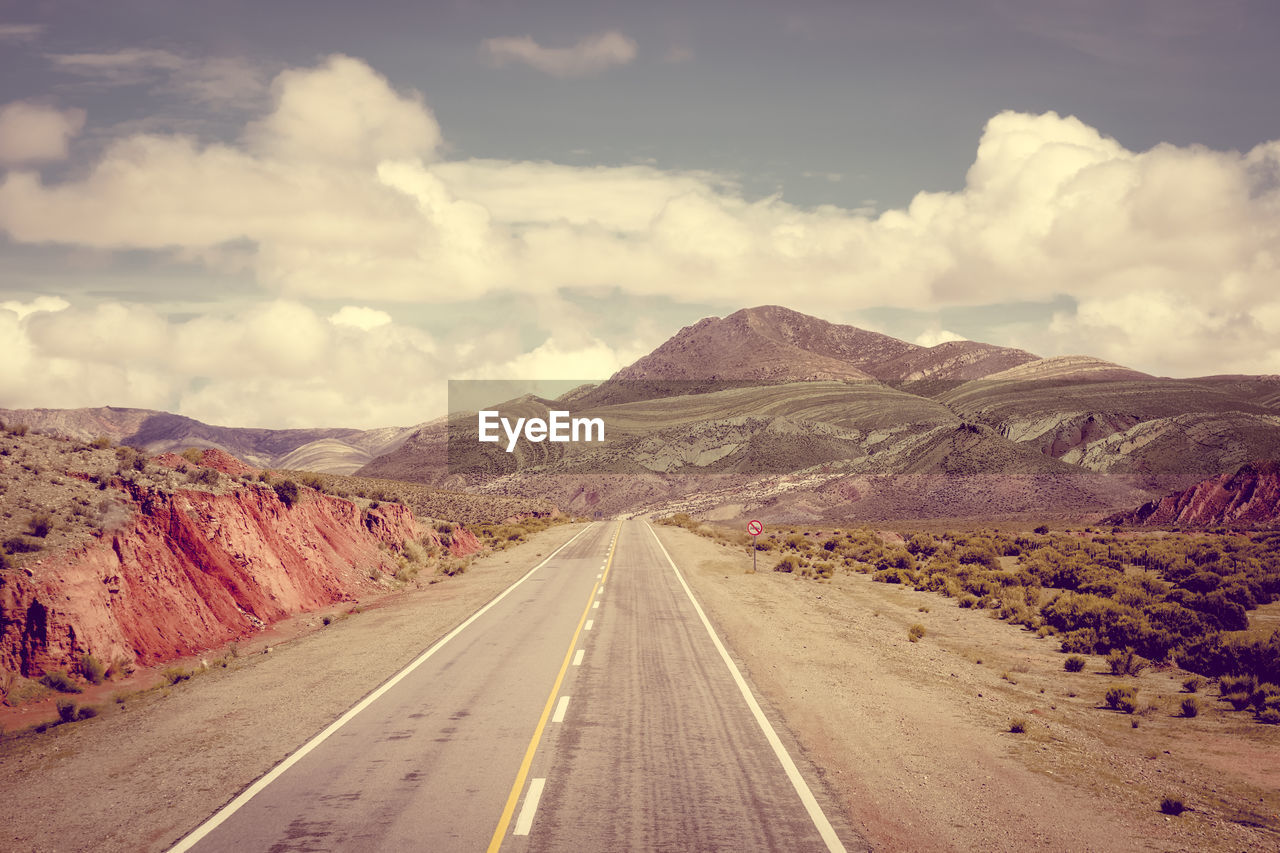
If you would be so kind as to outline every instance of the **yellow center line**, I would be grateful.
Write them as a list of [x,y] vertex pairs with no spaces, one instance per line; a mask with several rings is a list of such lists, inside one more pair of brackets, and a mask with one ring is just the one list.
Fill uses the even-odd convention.
[[611,543],[609,554],[603,575],[592,588],[587,604],[580,618],[553,686],[526,751],[497,826],[487,849],[488,853],[497,853],[505,837],[530,770],[533,758],[548,720],[551,714],[564,678],[573,656],[587,616],[590,612],[598,588],[607,577],[611,568],[621,527],[620,520]]

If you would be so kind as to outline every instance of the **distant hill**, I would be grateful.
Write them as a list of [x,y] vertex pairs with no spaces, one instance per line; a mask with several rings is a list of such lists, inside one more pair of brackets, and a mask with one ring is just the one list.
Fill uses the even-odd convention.
[[1223,376],[1181,380],[1161,378],[1085,355],[1042,358],[1026,351],[972,341],[952,341],[928,348],[851,326],[834,324],[775,305],[705,319],[678,332],[662,345],[594,388],[579,388],[558,402],[528,398],[496,406],[501,410],[536,415],[551,406],[606,420],[610,440],[604,445],[522,445],[513,454],[475,441],[474,422],[462,417],[424,429],[362,469],[361,474],[544,498],[569,509],[608,512],[658,512],[675,507],[726,517],[766,510],[792,518],[944,516],[1101,514],[1235,468],[1250,458],[1280,457],[1280,382],[1274,377]]
[[34,431],[86,441],[105,436],[118,444],[127,444],[154,454],[191,447],[221,449],[255,466],[301,469],[343,474],[354,472],[378,455],[396,449],[419,428],[347,429],[258,429],[212,426],[187,417],[153,410],[109,407],[73,409],[0,409],[0,421],[10,424],[25,424]]
[[1270,525],[1280,523],[1280,461],[1249,462],[1234,472],[1213,477],[1188,488],[1149,502],[1134,510],[1113,515],[1105,521],[1114,524],[1214,526],[1235,524]]

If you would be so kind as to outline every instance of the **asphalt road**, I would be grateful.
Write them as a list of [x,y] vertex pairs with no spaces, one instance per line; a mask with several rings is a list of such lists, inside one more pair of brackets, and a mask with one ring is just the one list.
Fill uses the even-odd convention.
[[173,850],[221,851],[478,850],[529,851],[840,850],[865,846],[845,829],[834,830],[805,780],[811,770],[797,766],[697,608],[675,565],[646,522],[595,522],[185,838]]

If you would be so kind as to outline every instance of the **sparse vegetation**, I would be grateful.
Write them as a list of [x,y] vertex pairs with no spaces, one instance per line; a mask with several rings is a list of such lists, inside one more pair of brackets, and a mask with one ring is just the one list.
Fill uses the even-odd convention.
[[922,624],[914,623],[908,630],[908,638],[910,642],[917,642],[926,635],[926,629]]
[[1105,696],[1106,705],[1111,708],[1132,715],[1137,709],[1137,688],[1130,686],[1114,686],[1109,688]]
[[291,507],[298,501],[300,490],[298,484],[292,480],[288,479],[284,479],[274,482],[272,486],[275,492],[281,501],[287,507]]
[[1186,809],[1184,802],[1181,798],[1169,796],[1165,796],[1160,803],[1160,811],[1164,814],[1174,816],[1181,815]]
[[63,670],[58,669],[47,672],[41,677],[40,682],[46,686],[63,693],[81,693],[83,689]]
[[91,654],[86,653],[81,656],[79,664],[79,669],[82,676],[92,684],[100,684],[105,680],[106,668],[104,664]]
[[1015,718],[1010,722],[1009,731],[1012,733],[1018,734],[1025,733],[1027,724],[1026,720],[1022,718]]
[[1200,705],[1199,701],[1196,697],[1192,696],[1183,699],[1180,704],[1181,716],[1188,718],[1196,717],[1200,711]]
[[1064,662],[1064,669],[1068,672],[1081,672],[1084,668],[1086,664],[1086,659],[1078,655],[1069,655]]

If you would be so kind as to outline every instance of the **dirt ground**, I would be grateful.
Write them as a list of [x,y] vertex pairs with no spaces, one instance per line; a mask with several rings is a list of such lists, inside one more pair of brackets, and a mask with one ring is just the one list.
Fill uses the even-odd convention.
[[[1195,718],[1180,717],[1182,670],[1150,671],[1122,682],[1139,687],[1139,705],[1156,707],[1132,716],[1104,708],[1103,695],[1115,683],[1100,656],[1089,656],[1084,672],[1067,674],[1056,642],[992,618],[986,611],[965,610],[941,595],[871,581],[867,575],[840,572],[830,583],[770,572],[751,574],[749,551],[726,547],[681,529],[656,527],[706,609],[753,682],[821,772],[832,795],[845,805],[849,821],[878,850],[1093,850],[1228,851],[1280,849],[1280,727],[1257,724],[1250,713],[1233,711],[1211,691],[1200,696],[1204,710]],[[1189,809],[1177,818],[1160,813],[1162,798],[1180,797]],[[926,627],[926,637],[912,644],[907,629],[916,622]],[[1026,733],[1011,733],[1013,719],[1026,720]]]
[[[943,598],[842,573],[829,583],[772,573],[748,574],[750,556],[679,529],[658,527],[660,534],[767,706],[814,762],[849,822],[879,850],[1280,850],[1280,727],[1261,726],[1208,695],[1199,718],[1176,717],[1181,672],[1147,672],[1135,680],[1143,703],[1159,705],[1155,712],[1131,716],[1100,708],[1103,693],[1114,681],[1095,656],[1081,674],[1064,673],[1057,645]],[[465,575],[392,596],[325,627],[315,613],[239,649],[239,655],[190,680],[113,703],[111,694],[97,696],[101,717],[0,742],[0,850],[163,850],[575,533],[582,525],[564,525],[542,532],[525,545],[477,560]],[[1182,797],[1190,810],[1177,818],[1160,814],[1159,801],[1169,795]],[[918,621],[928,632],[919,643],[907,642],[907,628]],[[1014,718],[1028,721],[1024,735],[1008,731]]]
[[[138,694],[117,705],[108,695],[99,696],[100,717],[0,742],[0,849],[16,851],[163,850],[402,667],[582,528],[574,524],[554,527],[535,535],[524,545],[477,559],[465,574],[386,597],[356,613],[322,624],[323,612],[310,614],[238,648],[238,657],[170,688]],[[93,702],[94,697],[75,696],[78,703]]]

